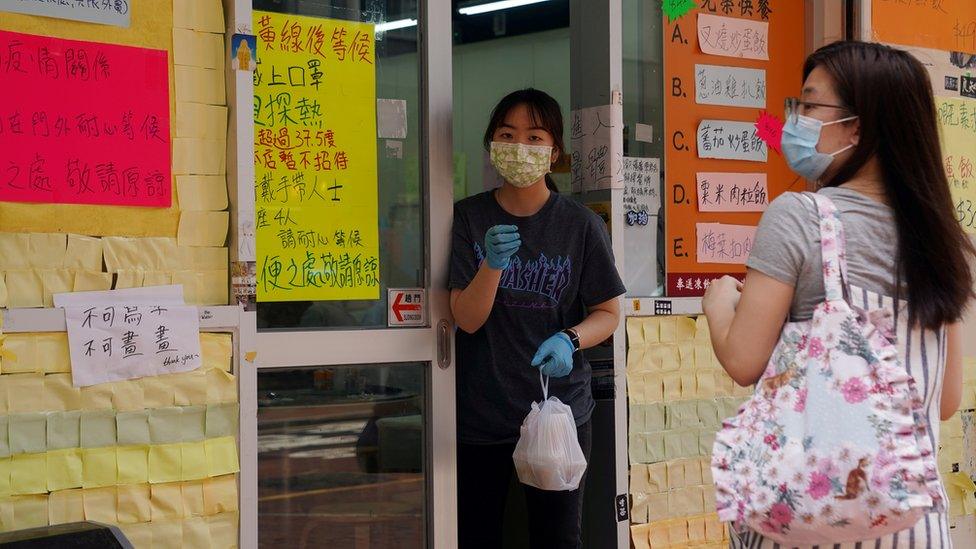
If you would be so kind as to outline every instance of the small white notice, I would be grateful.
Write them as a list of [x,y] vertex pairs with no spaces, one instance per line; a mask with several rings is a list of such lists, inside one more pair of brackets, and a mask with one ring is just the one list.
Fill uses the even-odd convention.
[[392,327],[415,326],[424,326],[426,322],[426,290],[421,288],[395,289],[391,287],[388,291],[388,326]]
[[609,105],[587,108],[572,111],[571,119],[572,179],[573,190],[577,192],[613,188],[617,189],[622,188],[623,144],[622,127],[623,129],[622,104],[615,102]]
[[623,211],[626,223],[624,230],[624,253],[626,258],[624,279],[629,296],[653,296],[658,286],[657,240],[659,215],[661,204],[661,178],[660,161],[656,158],[624,157],[624,178]]
[[145,288],[104,292],[83,292],[55,295],[55,305],[64,307],[68,334],[73,386],[80,387],[115,381],[195,370],[202,364],[199,331],[199,314],[196,307],[184,305],[182,295],[174,296],[170,286],[154,295],[149,295]]
[[695,94],[697,103],[701,104],[756,108],[765,108],[767,103],[766,74],[765,70],[735,67],[699,64],[695,65]]
[[698,157],[704,159],[721,159],[766,162],[768,153],[766,144],[759,136],[755,124],[751,122],[747,122],[720,120],[702,120],[699,124],[697,134]]

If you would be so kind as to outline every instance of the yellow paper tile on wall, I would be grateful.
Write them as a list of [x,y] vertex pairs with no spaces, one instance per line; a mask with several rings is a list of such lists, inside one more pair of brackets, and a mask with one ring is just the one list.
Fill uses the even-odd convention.
[[83,479],[82,484],[83,488],[97,488],[116,485],[118,481],[118,473],[117,450],[115,446],[103,448],[85,448],[81,450],[83,465]]
[[[212,69],[184,66],[174,66],[176,98],[176,102],[187,102],[202,103],[212,105],[226,105],[225,82],[223,72]],[[175,146],[176,140],[181,138],[174,138],[173,142],[174,146],[174,174],[194,173],[178,170],[175,161]],[[226,155],[225,149],[215,148],[208,152],[219,153],[223,159]]]
[[701,460],[698,458],[684,460],[684,477],[687,486],[699,486],[703,484],[701,465]]
[[182,438],[182,442],[202,442],[206,436],[206,425],[207,405],[197,405],[195,406],[181,406],[182,413],[180,417],[180,429]]
[[48,374],[59,373],[70,373],[70,356],[68,344],[67,332],[58,332],[56,333],[42,333],[34,334],[34,338],[38,356],[40,362],[44,372]]
[[177,65],[194,66],[219,70],[224,70],[224,45],[223,34],[195,31],[182,28],[173,28],[173,63]]
[[42,284],[44,307],[50,308],[53,307],[53,295],[61,293],[70,293],[74,286],[75,275],[73,271],[69,269],[44,269],[38,271]]
[[5,414],[0,414],[0,457],[8,457],[10,454],[9,440],[8,435],[9,431],[8,428],[9,416]]
[[48,450],[61,449],[76,448],[80,447],[80,410],[71,410],[62,412],[49,412],[47,415],[47,446]]
[[130,524],[144,522],[149,522],[151,518],[150,485],[146,484],[130,484],[117,486],[118,498],[118,522],[122,524]]
[[[0,415],[8,413],[9,407],[9,400],[7,388],[7,381],[10,376],[6,375],[0,375]],[[5,443],[6,439],[5,437],[0,437],[0,445]]]
[[104,261],[108,272],[116,272],[128,269],[145,269],[149,267],[140,264],[139,239],[127,237],[102,237],[104,256]]
[[135,549],[149,548],[153,547],[153,525],[147,521],[146,523],[128,524],[121,525],[120,528]]
[[660,342],[671,344],[677,342],[677,317],[670,316],[659,317],[660,337]]
[[7,308],[8,306],[9,295],[6,284],[6,275],[0,270],[0,308]]
[[47,493],[47,461],[46,452],[31,454],[20,454],[11,456],[10,467],[10,485],[12,494],[38,494]]
[[665,520],[649,524],[649,530],[648,535],[650,547],[653,549],[657,549],[666,548],[671,546],[669,527],[668,523]]
[[648,404],[643,406],[645,421],[645,428],[649,431],[656,431],[666,429],[666,408],[664,402],[658,402],[656,403]]
[[648,475],[648,466],[645,464],[630,464],[630,493],[647,493],[651,491],[650,489]]
[[220,0],[173,0],[172,7],[173,18],[172,19],[174,27],[214,33],[225,33],[223,8]]
[[680,362],[680,369],[683,371],[692,371],[696,369],[694,350],[693,344],[685,342],[677,345]]
[[642,320],[643,324],[644,340],[645,345],[654,345],[661,342],[660,335],[660,321],[662,317],[647,317]]
[[217,369],[211,369],[206,371],[207,381],[207,393],[208,403],[218,403],[235,402],[238,400],[237,395],[237,380],[233,375],[225,371]]
[[[227,139],[228,111],[226,106],[189,102],[177,102],[176,107],[176,138]],[[187,210],[184,191],[180,186],[181,180],[177,177],[179,206],[181,210]],[[227,185],[225,180],[221,183],[225,189]],[[226,206],[226,189],[224,194],[225,208]],[[221,35],[213,35],[218,39],[222,39]]]
[[655,433],[648,433],[640,435],[645,441],[647,448],[647,463],[654,463],[666,460],[666,433],[661,432]]
[[701,342],[710,342],[710,331],[707,323],[707,319],[704,315],[700,315],[695,319],[696,325],[696,335],[695,340]]
[[667,462],[668,488],[670,490],[676,490],[686,488],[685,468],[684,461],[679,459]]
[[67,238],[67,247],[63,262],[63,267],[65,268],[97,272],[102,271],[103,257],[102,239],[86,236],[73,234],[69,234]]
[[137,484],[149,482],[149,447],[145,446],[121,446],[117,448],[118,471],[119,484]]
[[25,270],[30,268],[30,233],[23,233],[0,232],[0,271],[15,270]]
[[153,484],[151,488],[151,504],[152,522],[179,519],[183,518],[183,505],[181,487],[179,483],[163,483],[161,484]]
[[667,492],[668,488],[667,464],[664,462],[647,465],[648,485],[649,492],[658,493]]
[[134,380],[126,380],[112,383],[112,399],[113,407],[120,412],[124,412],[141,410],[145,408],[143,388],[142,385]]
[[[186,137],[172,139],[173,151],[173,170],[175,175],[224,175],[226,171],[226,139],[207,139]],[[213,246],[222,244],[209,244]],[[178,70],[185,67],[177,67]]]
[[151,271],[143,273],[143,287],[169,285],[173,283],[173,277],[171,272],[157,271]]
[[628,400],[630,404],[641,404],[647,401],[645,393],[645,375],[640,372],[629,372],[627,375],[627,390]]
[[[228,209],[228,197],[226,176],[220,175],[182,175],[176,177],[179,201],[181,211],[216,211]],[[222,107],[213,107],[198,105],[196,106],[218,109],[223,109],[221,117],[226,116],[226,109]],[[192,268],[191,264],[186,266]]]
[[661,366],[661,369],[666,372],[672,372],[680,369],[680,357],[678,352],[678,348],[674,345],[668,344],[661,344],[651,348],[652,354],[656,356]]
[[180,246],[203,246],[208,247],[223,246],[226,240],[229,220],[229,212],[182,212],[179,225],[178,240]]
[[185,253],[189,261],[190,268],[197,271],[215,271],[220,270],[227,271],[229,263],[229,255],[228,248],[224,247],[185,247],[180,249],[181,253]]
[[13,512],[13,501],[11,497],[6,499],[0,499],[0,527],[4,531],[10,531],[15,529],[14,513]]
[[83,497],[86,520],[110,524],[116,524],[118,521],[118,498],[116,486],[112,485],[106,487],[83,490]]
[[32,269],[25,270],[9,270],[5,272],[5,283],[7,288],[9,308],[31,308],[44,306],[44,297],[43,284],[38,273]]
[[204,479],[209,476],[209,468],[206,449],[203,441],[183,443],[181,453],[182,465],[181,480],[188,481]]
[[148,410],[149,414],[149,423],[150,439],[153,444],[170,444],[182,442],[182,436],[180,419],[183,409],[182,407],[171,406],[164,408],[152,408]]
[[8,409],[10,413],[25,413],[42,411],[45,399],[44,392],[44,375],[39,373],[17,374],[5,375]]
[[626,369],[629,374],[641,372],[646,370],[644,363],[645,353],[644,349],[641,347],[627,349],[627,362]]
[[193,547],[216,547],[213,543],[210,536],[210,525],[204,517],[195,517],[182,520],[182,547],[192,548]]
[[46,495],[32,495],[15,497],[10,500],[13,507],[13,529],[17,530],[49,526],[48,496]]
[[707,485],[709,486],[703,486],[704,512],[713,513],[717,511],[717,499],[715,490],[713,486]]
[[705,517],[699,517],[692,517],[687,520],[688,532],[688,539],[690,544],[695,545],[700,545],[706,543]]
[[669,505],[669,493],[667,492],[648,494],[648,520],[651,522],[662,520],[671,517],[671,511]]
[[81,400],[81,410],[102,410],[113,409],[114,387],[112,383],[102,383],[104,384],[93,385],[80,388]]
[[180,480],[182,475],[182,459],[181,444],[170,444],[154,445],[149,448],[149,483],[154,484],[172,482],[176,482]]
[[0,457],[0,498],[8,497],[12,493],[11,484],[11,456],[6,456],[4,457]]
[[51,233],[30,233],[29,241],[30,251],[30,266],[36,269],[61,269],[64,265],[64,261],[66,252],[67,238],[67,234]]
[[205,405],[207,401],[206,373],[198,369],[193,371],[172,375],[172,384],[174,392],[174,400],[176,405],[181,406]]
[[173,272],[173,284],[180,285],[183,290],[184,299],[187,304],[192,304],[199,305],[201,301],[199,279],[196,273],[192,271],[183,270]]
[[665,398],[664,382],[663,375],[659,374],[651,374],[645,376],[644,390],[645,402],[650,403],[663,401]]
[[203,363],[202,369],[216,368],[230,373],[232,361],[232,335],[223,333],[200,333],[202,359]]
[[47,425],[47,414],[40,412],[8,415],[9,446],[11,454],[32,453],[40,453],[46,451]]
[[119,289],[138,288],[143,286],[144,271],[138,270],[119,270],[116,274],[114,289]]
[[669,521],[668,526],[669,543],[673,545],[680,546],[687,544],[689,540],[688,538],[687,521],[684,519],[675,520]]
[[626,329],[628,340],[628,350],[645,345],[644,344],[643,325],[642,319],[631,317],[632,318],[627,318]]
[[630,463],[644,463],[649,462],[645,435],[641,434],[630,434],[628,437],[628,455]]
[[227,305],[229,301],[229,284],[228,271],[224,269],[222,270],[216,270],[204,271],[196,273],[198,285],[198,304],[203,305]]
[[239,462],[236,442],[234,437],[221,437],[214,439],[206,439],[205,444],[210,477],[239,472]]
[[42,367],[38,355],[35,340],[33,334],[20,333],[6,334],[3,343],[3,348],[6,352],[0,371],[5,374],[41,372]]
[[65,524],[76,522],[83,522],[85,518],[83,491],[79,489],[73,490],[64,490],[53,492],[48,496],[49,516],[49,521],[51,525]]
[[[650,549],[649,540],[649,533],[650,525],[644,524],[631,526],[631,537],[634,549]],[[646,501],[644,504],[646,511]]]
[[667,402],[680,399],[682,395],[681,386],[681,375],[674,373],[664,374],[662,378],[663,384],[663,400]]
[[213,547],[228,548],[236,548],[239,544],[238,537],[239,528],[238,513],[234,512],[230,513],[224,513],[207,517],[210,527],[211,536]]
[[204,513],[207,515],[213,515],[226,512],[237,512],[239,507],[238,490],[236,475],[230,474],[212,478],[204,482]]
[[697,390],[697,383],[696,372],[684,372],[680,374],[681,382],[681,398],[686,399],[694,399],[699,397]]
[[75,448],[67,448],[69,449],[51,450],[47,451],[47,490],[52,492],[83,487],[83,462],[80,449]]
[[702,484],[708,486],[712,485],[714,482],[712,475],[711,466],[711,457],[702,457],[701,460]]
[[83,271],[79,270],[74,272],[74,279],[72,288],[72,292],[96,291],[112,290],[113,277],[111,273],[88,271]]
[[194,481],[180,482],[183,501],[183,513],[185,517],[199,517],[205,515],[205,507],[204,484],[210,481],[208,479]]
[[705,517],[706,540],[709,542],[721,542],[725,537],[725,527],[723,523],[719,521],[718,517],[713,515]]
[[141,238],[141,247],[142,255],[140,261],[147,266],[147,270],[162,270],[166,271],[178,269],[180,265],[181,259],[176,239],[167,237]]
[[676,330],[676,340],[679,342],[693,342],[697,333],[696,318],[680,316],[675,318]]
[[174,389],[167,376],[153,376],[140,379],[139,382],[142,386],[144,395],[144,406],[147,408],[158,408],[174,406],[175,402],[174,395]]
[[632,524],[643,524],[648,522],[648,494],[644,492],[632,492],[631,497],[630,520]]

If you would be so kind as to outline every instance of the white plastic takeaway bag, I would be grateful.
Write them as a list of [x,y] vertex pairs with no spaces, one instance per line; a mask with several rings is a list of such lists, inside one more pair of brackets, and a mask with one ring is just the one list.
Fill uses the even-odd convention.
[[556,491],[571,491],[577,489],[587,467],[587,463],[579,442],[572,409],[555,397],[548,397],[548,377],[542,383],[544,400],[540,403],[534,402],[521,427],[520,438],[516,446],[513,457],[519,480],[524,484],[543,490]]

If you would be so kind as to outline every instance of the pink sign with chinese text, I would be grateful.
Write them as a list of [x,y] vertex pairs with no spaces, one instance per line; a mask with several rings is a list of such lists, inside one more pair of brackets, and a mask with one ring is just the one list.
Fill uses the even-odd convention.
[[0,163],[0,201],[170,207],[172,200],[168,60],[166,51],[70,40],[0,31]]

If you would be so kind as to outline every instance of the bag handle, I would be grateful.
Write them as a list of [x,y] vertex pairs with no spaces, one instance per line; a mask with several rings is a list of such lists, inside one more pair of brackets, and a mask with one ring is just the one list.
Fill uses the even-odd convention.
[[544,402],[548,400],[549,384],[549,376],[544,376],[540,370],[540,381],[542,385],[543,393],[544,396],[543,401]]
[[813,193],[804,193],[811,197],[817,209],[819,222],[825,293],[827,301],[849,301],[849,294],[846,257],[846,242],[844,228],[835,205],[828,197]]

